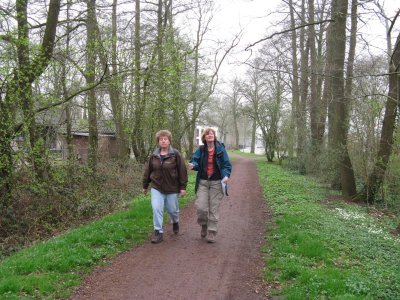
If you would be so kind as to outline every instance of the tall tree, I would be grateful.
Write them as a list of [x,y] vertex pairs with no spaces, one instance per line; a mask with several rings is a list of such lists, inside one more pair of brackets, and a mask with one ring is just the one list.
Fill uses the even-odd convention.
[[[26,9],[27,1],[17,1],[18,38],[16,42],[18,50],[18,61],[25,63],[22,65],[18,64],[9,80],[4,83],[2,90],[2,97],[0,103],[0,194],[3,208],[8,208],[11,198],[12,185],[13,165],[11,145],[15,134],[14,121],[14,115],[16,108],[23,104],[26,113],[24,123],[32,130],[34,130],[34,117],[31,113],[26,112],[27,107],[32,107],[33,98],[28,96],[25,92],[29,93],[31,84],[42,74],[47,67],[52,57],[60,8],[60,0],[50,0],[45,29],[39,50],[32,59],[27,54],[28,49],[24,49],[29,46],[29,35],[27,34],[28,22]],[[37,132],[33,132],[34,137]]]
[[141,92],[141,43],[140,39],[141,27],[141,9],[140,0],[135,0],[135,18],[134,41],[134,77],[134,81],[135,91],[134,93],[135,103],[133,115],[134,121],[133,127],[132,146],[133,151],[136,158],[139,162],[144,162],[146,158],[145,157],[145,147],[143,139],[144,131],[145,102],[145,99]]
[[62,68],[61,81],[63,98],[66,102],[65,109],[66,133],[66,137],[68,154],[68,159],[71,163],[74,158],[74,150],[72,142],[72,125],[71,106],[71,102],[67,101],[69,94],[67,86],[67,59],[70,54],[70,44],[71,26],[69,21],[70,15],[70,11],[71,3],[69,0],[67,3],[67,19],[68,21],[66,27],[66,37],[65,54],[62,59]]
[[296,111],[297,129],[297,154],[299,163],[299,174],[306,174],[306,167],[305,162],[307,139],[307,129],[306,125],[307,115],[307,98],[309,85],[308,68],[309,57],[310,47],[309,43],[306,39],[306,29],[304,25],[306,24],[306,13],[305,0],[302,0],[301,13],[301,23],[302,27],[300,31],[300,39],[299,44],[301,56],[300,73],[301,73],[300,96],[300,100],[298,110]]
[[347,136],[348,120],[346,110],[346,101],[344,89],[344,68],[346,41],[346,25],[348,5],[348,0],[334,0],[332,3],[332,16],[335,22],[333,24],[332,29],[333,39],[332,39],[335,50],[333,54],[333,63],[331,71],[332,77],[332,97],[334,102],[333,123],[333,143],[336,162],[336,168],[339,172],[342,191],[343,196],[356,196],[356,189],[353,170],[351,166],[351,162],[348,154],[347,143]]
[[112,68],[110,71],[110,66],[108,62],[105,44],[101,35],[96,13],[94,16],[94,32],[96,43],[96,54],[98,54],[101,64],[105,72],[107,87],[110,98],[111,105],[116,132],[116,136],[118,147],[118,155],[119,159],[127,159],[128,157],[129,151],[126,134],[124,129],[123,106],[120,93],[121,85],[121,79],[118,74],[117,51],[117,43],[118,39],[117,32],[117,8],[118,4],[117,0],[113,0],[112,9],[112,18],[111,41],[111,64]]
[[252,121],[251,134],[251,139],[250,152],[255,153],[257,123],[260,118],[261,103],[264,98],[266,94],[265,82],[264,82],[260,68],[261,58],[254,58],[254,67],[247,71],[247,75],[248,81],[244,83],[242,90],[242,94],[247,100],[247,108],[243,111],[245,111],[246,115],[250,117]]
[[[310,25],[308,29],[308,35],[310,50],[310,72],[311,70],[310,79],[310,111],[311,133],[311,145],[313,158],[319,152],[318,149],[322,141],[318,134],[319,114],[320,106],[317,91],[317,57],[316,40],[315,25],[311,25]],[[308,5],[309,23],[314,24],[315,20],[314,0],[308,0]]]
[[[389,68],[389,89],[385,109],[385,111],[377,157],[372,173],[368,177],[367,187],[366,188],[363,195],[367,201],[371,202],[377,199],[377,194],[382,186],[384,178],[387,168],[393,145],[393,136],[395,127],[395,123],[397,111],[397,106],[400,100],[399,97],[399,78],[398,72],[400,68],[400,35],[399,33],[391,57]],[[388,32],[388,38],[390,38],[390,33],[396,19],[399,15],[399,12],[398,12]]]
[[[299,82],[298,57],[297,53],[298,49],[297,44],[297,31],[295,30],[296,26],[295,13],[293,5],[293,0],[289,0],[288,4],[290,13],[290,22],[292,31],[291,32],[291,43],[292,65],[293,73],[291,79],[292,94],[291,109],[292,107],[291,126],[290,124],[291,129],[290,144],[292,144],[292,140],[294,140],[294,134],[297,123],[298,127],[300,124],[299,119],[300,121],[299,111],[300,91]],[[291,158],[293,150],[291,146],[288,153]]]
[[240,83],[237,77],[231,83],[231,93],[228,97],[231,109],[233,127],[234,129],[234,134],[235,140],[234,149],[239,150],[240,146],[240,141],[239,130],[238,126],[240,113],[240,104],[242,96],[241,97],[240,90]]
[[219,79],[218,74],[223,62],[232,49],[236,47],[240,40],[241,33],[240,33],[233,37],[231,41],[216,49],[212,63],[213,67],[211,75],[206,77],[206,81],[201,89],[201,79],[205,77],[201,73],[201,68],[200,61],[201,57],[200,48],[209,29],[209,26],[212,19],[213,5],[213,1],[206,0],[202,4],[202,0],[196,0],[196,7],[197,17],[196,36],[192,54],[193,60],[193,70],[189,96],[189,112],[186,118],[188,142],[188,153],[190,156],[194,149],[194,135],[196,127],[196,123],[204,105],[209,99],[209,98],[214,92]]
[[[87,19],[86,23],[87,27],[87,49],[86,76],[86,81],[88,85],[92,85],[95,83],[96,65],[96,53],[97,49],[96,45],[97,41],[96,36],[96,0],[87,0]],[[90,89],[87,94],[89,130],[89,138],[88,161],[89,167],[94,174],[97,168],[98,154],[98,135],[97,112],[97,103],[96,94],[94,89]]]

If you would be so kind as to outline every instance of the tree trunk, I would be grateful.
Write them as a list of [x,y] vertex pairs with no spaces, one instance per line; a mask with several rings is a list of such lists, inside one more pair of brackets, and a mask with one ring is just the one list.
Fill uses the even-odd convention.
[[234,133],[235,140],[234,149],[239,150],[240,148],[240,139],[238,123],[239,114],[238,110],[240,101],[239,90],[239,83],[235,80],[233,84],[233,100],[232,98],[233,104],[233,109],[232,113],[233,117]]
[[13,141],[13,128],[12,123],[13,121],[11,103],[12,103],[11,98],[6,98],[3,103],[3,100],[0,95],[0,165],[0,217],[4,215],[11,203],[11,196],[13,184],[13,168],[14,170],[12,155],[12,150],[11,146]]
[[[31,61],[25,61],[29,64],[29,68],[19,65],[10,81],[5,84],[6,95],[0,102],[0,196],[2,208],[7,209],[10,204],[12,188],[12,176],[13,165],[11,143],[12,145],[14,134],[14,119],[13,114],[14,109],[24,101],[32,101],[31,97],[21,94],[20,86],[30,86],[34,80],[41,75],[48,65],[53,52],[54,43],[60,7],[60,0],[51,0],[49,3],[49,9],[47,18],[45,31],[39,51],[36,57]],[[27,25],[27,21],[25,13],[26,1],[17,2],[17,10],[21,10],[23,16],[18,16],[18,27],[21,28],[23,36],[29,37],[26,32]],[[28,45],[29,41],[25,39],[18,40],[18,46]],[[24,124],[29,124],[29,121],[24,120]],[[29,104],[25,102],[25,105]]]
[[397,104],[399,100],[398,95],[399,90],[398,81],[398,76],[397,72],[400,65],[400,34],[399,34],[396,41],[389,68],[389,90],[386,105],[379,146],[376,162],[373,170],[368,179],[366,190],[363,195],[368,202],[376,201],[376,196],[383,184],[384,178],[391,153],[392,153],[393,141],[393,137],[397,111]]
[[[323,141],[325,133],[326,122],[327,116],[327,108],[328,104],[325,99],[322,95],[322,87],[324,80],[324,76],[318,76],[317,83],[317,97],[319,104],[318,113],[319,111],[319,118],[317,126],[317,136],[319,137],[316,139],[321,141],[320,145],[320,149],[322,152]],[[317,67],[321,75],[324,71],[324,63],[326,59],[324,55],[324,46],[323,48],[324,40],[324,35],[326,30],[325,27],[325,23],[321,24],[317,40],[318,40],[317,55]],[[325,19],[326,4],[327,0],[323,0],[321,5],[319,9],[321,11],[319,20]]]
[[[66,129],[66,133],[67,151],[67,158],[70,164],[71,165],[74,160],[74,148],[72,142],[72,130],[71,107],[71,103],[68,101],[65,106]],[[62,73],[61,77],[63,94],[63,98],[66,99],[68,98],[68,90],[66,81],[67,71],[66,65],[67,63],[67,57],[69,57],[70,43],[70,35],[71,29],[70,24],[71,23],[67,22],[66,33],[66,43],[65,56],[62,61]],[[69,13],[71,4],[69,1],[67,4],[67,20],[69,20]]]
[[332,26],[333,34],[333,45],[335,46],[335,50],[333,54],[332,79],[332,95],[334,103],[333,121],[333,138],[334,152],[336,155],[336,168],[341,177],[340,181],[343,195],[352,197],[356,195],[356,190],[353,170],[351,164],[348,154],[347,143],[347,131],[348,125],[346,109],[347,106],[344,91],[344,80],[343,76],[345,55],[346,39],[346,20],[348,5],[348,0],[334,0],[332,4],[333,8],[332,15],[335,21]]
[[[183,125],[186,119],[185,117],[187,111],[186,102],[182,94],[183,89],[182,84],[182,74],[183,68],[181,55],[179,49],[179,44],[176,43],[175,38],[175,34],[173,21],[172,0],[169,0],[166,4],[165,13],[166,17],[165,18],[168,22],[165,33],[166,41],[167,45],[170,45],[171,51],[171,64],[172,72],[170,81],[171,83],[171,96],[174,107],[169,127],[172,133],[174,146],[181,152],[188,150],[186,149],[182,149],[182,140],[186,131]],[[183,153],[186,158],[189,153]]]
[[196,121],[200,110],[197,106],[198,88],[199,64],[199,49],[201,42],[202,38],[201,33],[201,24],[202,20],[201,17],[198,21],[198,24],[196,38],[196,42],[194,50],[194,66],[193,79],[191,87],[190,96],[190,101],[193,105],[192,107],[192,111],[189,118],[190,118],[188,129],[188,155],[191,155],[194,151],[194,135],[196,127]]
[[344,98],[344,118],[343,122],[344,132],[344,145],[346,145],[343,155],[343,160],[341,168],[341,172],[342,180],[341,182],[343,195],[348,196],[354,197],[356,194],[356,187],[354,171],[352,165],[351,160],[349,156],[347,145],[348,130],[349,124],[349,116],[351,104],[352,86],[352,81],[354,65],[355,51],[356,46],[357,22],[357,14],[358,0],[352,0],[351,19],[351,31],[349,51],[346,74],[347,80],[345,85]]
[[[299,166],[299,174],[306,174],[305,158],[306,154],[307,130],[306,124],[307,116],[307,99],[309,82],[308,79],[308,67],[309,49],[310,51],[309,43],[305,41],[305,28],[303,27],[300,32],[300,41],[301,63],[300,68],[301,72],[300,99],[299,108],[297,112],[297,127],[298,131],[297,144],[297,151]],[[302,24],[304,25],[306,21],[305,18],[305,0],[302,0]]]
[[[292,31],[291,34],[292,61],[293,74],[292,79],[292,104],[291,102],[292,111],[290,127],[291,137],[290,145],[294,145],[294,135],[296,124],[299,125],[300,121],[295,122],[299,117],[299,108],[300,110],[299,104],[300,94],[298,69],[297,46],[297,39],[296,30],[293,29],[296,27],[294,15],[293,1],[289,0],[289,5],[291,24]],[[289,157],[293,156],[292,146],[290,146],[289,151]]]
[[157,39],[156,43],[157,55],[157,77],[156,81],[157,91],[157,104],[156,123],[156,127],[160,129],[165,126],[165,112],[166,108],[165,89],[165,80],[164,61],[163,44],[164,32],[165,30],[163,24],[163,0],[158,0],[157,13]]
[[[132,147],[136,160],[141,163],[143,163],[147,160],[144,142],[144,124],[146,104],[146,97],[144,89],[147,87],[143,87],[143,93],[142,95],[141,84],[142,71],[141,68],[141,45],[140,38],[141,26],[140,22],[141,22],[140,0],[135,0],[135,23],[134,46],[135,68],[134,72],[135,92],[135,97],[134,122],[132,140]],[[152,56],[150,63],[152,64],[153,58]],[[147,84],[145,79],[144,85]],[[151,65],[150,69],[153,67]]]
[[[96,0],[88,0],[87,3],[88,14],[87,17],[87,55],[86,78],[87,84],[90,85],[94,84],[95,80],[96,52],[96,27],[95,23],[96,17],[95,11],[96,7]],[[88,159],[88,163],[89,167],[93,174],[97,173],[96,172],[98,159],[98,138],[97,115],[97,104],[95,91],[94,89],[90,89],[87,94],[89,130],[89,140]]]
[[[318,133],[319,117],[319,111],[320,105],[317,93],[317,78],[316,74],[317,70],[317,58],[316,45],[315,38],[316,40],[315,28],[312,24],[309,29],[309,34],[308,36],[310,48],[310,107],[311,134],[311,155],[316,158],[319,152],[319,148],[322,143],[322,139],[320,138]],[[315,21],[314,16],[315,12],[314,7],[314,0],[308,0],[309,12],[309,23],[314,23]]]
[[118,0],[113,0],[112,21],[112,55],[111,53],[112,61],[112,78],[109,87],[110,100],[112,105],[115,126],[116,128],[116,136],[118,147],[118,159],[123,160],[129,158],[129,150],[127,138],[124,128],[123,103],[122,103],[119,90],[121,85],[121,79],[118,75],[117,48],[117,10]]
[[[24,0],[16,2],[18,28],[18,42],[17,47],[18,63],[19,67],[17,72],[18,84],[17,94],[22,107],[24,122],[29,137],[30,153],[30,161],[33,167],[35,174],[39,180],[44,180],[48,172],[44,153],[45,151],[43,138],[37,133],[33,99],[32,94],[32,88],[30,79],[33,78],[34,68],[30,63],[29,38],[29,32],[27,16],[27,10],[28,2]],[[42,62],[36,59],[36,63],[42,63]]]
[[253,121],[252,125],[251,140],[251,146],[250,153],[255,153],[256,138],[256,134],[257,124],[256,118],[254,118]]

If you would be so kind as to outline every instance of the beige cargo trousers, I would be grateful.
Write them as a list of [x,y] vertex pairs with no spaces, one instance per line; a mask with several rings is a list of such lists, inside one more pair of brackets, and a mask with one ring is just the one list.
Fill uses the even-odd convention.
[[224,196],[220,180],[206,180],[200,179],[199,185],[197,193],[197,198],[195,204],[197,209],[198,225],[207,225],[208,230],[211,231],[217,232],[217,225],[219,217],[219,207],[222,200]]

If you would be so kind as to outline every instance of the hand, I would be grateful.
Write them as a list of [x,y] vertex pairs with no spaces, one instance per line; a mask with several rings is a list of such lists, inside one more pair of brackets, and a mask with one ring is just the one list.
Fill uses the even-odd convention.
[[226,184],[229,180],[229,177],[225,176],[222,180],[222,182]]
[[188,163],[188,168],[191,170],[193,170],[194,166],[193,163]]
[[147,189],[143,189],[144,196],[145,195],[147,195]]
[[179,196],[183,197],[184,196],[186,195],[186,190],[180,190]]

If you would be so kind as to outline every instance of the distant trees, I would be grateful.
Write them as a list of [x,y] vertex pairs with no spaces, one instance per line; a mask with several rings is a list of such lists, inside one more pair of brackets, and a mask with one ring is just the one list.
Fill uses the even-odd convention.
[[[397,90],[395,79],[399,67],[398,54],[398,42],[392,48],[390,34],[397,17],[396,12],[391,12],[392,18],[387,17],[385,10],[378,2],[360,3],[356,0],[297,0],[287,0],[284,5],[288,10],[288,18],[279,24],[284,30],[276,29],[272,34],[252,43],[248,49],[262,42],[263,46],[256,57],[264,64],[249,64],[249,74],[257,72],[262,79],[257,85],[263,87],[263,98],[278,99],[276,85],[268,84],[270,78],[275,78],[275,83],[282,82],[282,89],[287,92],[290,87],[290,95],[283,93],[282,103],[279,109],[280,117],[285,109],[290,108],[290,121],[278,118],[277,126],[278,130],[266,131],[266,123],[272,121],[271,106],[258,107],[254,116],[258,116],[257,127],[268,140],[266,148],[269,161],[273,156],[270,148],[274,148],[276,154],[279,148],[274,143],[284,140],[284,144],[289,146],[285,150],[289,156],[289,164],[301,173],[309,173],[320,174],[336,188],[341,190],[344,196],[357,197],[369,202],[378,201],[381,197],[378,192],[384,189],[385,171],[390,161],[395,125]],[[388,45],[387,50],[390,68],[388,72],[378,67],[378,61],[382,62],[381,58],[371,56],[364,50],[369,46],[361,36],[358,25],[363,13],[367,14],[374,9],[388,32]],[[281,68],[273,64],[285,57]],[[356,189],[356,182],[361,182],[365,188]],[[247,87],[253,80],[249,78],[242,84]],[[282,52],[276,51],[277,44],[281,45]],[[367,114],[368,106],[376,110]],[[387,102],[383,97],[388,87]],[[384,73],[389,73],[384,77],[379,77]],[[370,63],[369,70],[364,67]],[[379,144],[377,134],[381,135]],[[286,50],[284,45],[291,45]],[[357,150],[356,145],[363,147]],[[384,111],[382,104],[386,103]],[[368,157],[369,161],[363,161]]]

